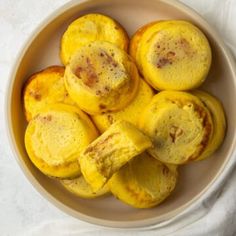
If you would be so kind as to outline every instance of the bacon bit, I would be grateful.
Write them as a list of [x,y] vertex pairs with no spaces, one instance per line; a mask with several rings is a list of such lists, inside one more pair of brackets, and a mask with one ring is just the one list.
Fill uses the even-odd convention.
[[183,130],[181,128],[174,126],[172,126],[169,134],[172,140],[172,143],[175,143],[176,139],[182,135],[183,134]]
[[176,54],[175,52],[171,51],[170,50],[167,54],[167,57],[170,58],[174,57]]
[[109,92],[110,90],[111,89],[107,86],[104,87],[105,91]]
[[188,41],[184,38],[181,38],[180,40],[180,44],[185,47],[188,46],[189,46],[189,45]]
[[47,121],[51,121],[52,120],[52,116],[51,115],[47,115],[46,118]]
[[[118,64],[114,59],[113,57],[108,54],[108,53],[104,51],[103,53],[105,57],[107,63],[113,65],[111,66],[117,67],[118,65]],[[111,54],[114,55],[114,54],[115,53]]]
[[111,176],[110,175],[109,167],[104,165],[101,165],[100,172],[102,174],[107,177]]
[[93,87],[98,81],[99,80],[94,67],[89,58],[87,56],[86,61],[87,66],[83,68],[84,67],[78,66],[76,69],[74,73],[78,78],[78,79],[82,79],[81,76],[82,73],[84,73],[86,74],[84,84],[88,86],[89,87]]
[[108,114],[107,117],[110,124],[113,124],[114,123],[114,119],[113,119],[112,115]]
[[40,117],[41,121],[43,122],[47,122],[52,120],[52,116],[51,115],[48,115]]
[[170,133],[169,134],[172,140],[172,143],[175,143],[175,138],[174,134]]
[[79,79],[81,79],[80,75],[81,75],[82,70],[83,72],[83,68],[79,66],[80,67],[77,67],[74,73]]
[[39,101],[40,99],[41,101],[41,95],[39,94],[35,94],[34,98]]
[[41,95],[39,92],[40,91],[31,91],[29,92],[30,96],[32,96],[35,100],[40,101],[42,96]]
[[119,135],[119,133],[117,132],[115,133],[113,133],[109,135],[103,139],[100,139],[97,143],[93,145],[91,144],[85,149],[84,153],[85,155],[89,153],[99,153],[100,150],[104,148],[104,145],[108,145],[106,144],[110,142],[108,141],[113,138],[115,136]]
[[86,64],[87,62],[88,67],[93,67],[93,66],[89,58],[87,56],[86,60]]
[[175,52],[171,51],[169,51],[166,55],[165,57],[160,58],[157,64],[157,68],[161,68],[167,65],[171,65],[173,62],[174,58],[176,54]]
[[84,152],[85,156],[87,153],[93,152],[94,148],[93,146],[91,146],[87,147],[87,148]]
[[163,58],[165,57],[161,58],[158,60],[156,67],[157,65],[157,68],[163,68],[164,66],[172,64],[172,61],[167,58]]
[[190,56],[194,56],[193,55],[195,52],[191,47],[189,43],[185,38],[181,38],[179,42],[181,47],[182,47],[186,55]]
[[87,77],[88,75],[87,80],[83,83],[89,87],[93,87],[95,84],[96,83],[98,82],[98,78],[96,73],[93,71],[88,71],[88,73]]
[[164,176],[168,175],[169,171],[169,169],[165,166],[163,166],[162,172]]
[[97,90],[96,93],[96,95],[99,95],[97,96],[101,95],[102,91],[101,93],[101,90]]
[[106,105],[102,104],[101,105],[100,103],[99,108],[104,109],[106,108]]

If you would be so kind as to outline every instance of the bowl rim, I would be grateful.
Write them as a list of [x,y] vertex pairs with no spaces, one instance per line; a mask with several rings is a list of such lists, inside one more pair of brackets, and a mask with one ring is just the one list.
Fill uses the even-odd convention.
[[[13,87],[16,75],[21,63],[23,57],[31,44],[37,37],[40,32],[51,22],[62,14],[75,6],[90,2],[95,4],[99,4],[99,1],[95,0],[80,0],[79,2],[76,0],[72,0],[56,9],[41,21],[29,35],[18,52],[15,60],[10,71],[6,88],[5,99],[4,104],[6,132],[8,137],[9,144],[15,158],[26,178],[37,192],[45,199],[47,200],[63,212],[75,218],[101,227],[105,227],[117,229],[147,229],[160,227],[172,222],[177,218],[194,209],[203,201],[201,200],[208,198],[224,179],[232,169],[233,155],[236,154],[235,145],[236,147],[236,135],[234,135],[227,157],[220,168],[218,172],[205,188],[189,201],[183,205],[161,216],[151,218],[142,220],[134,220],[129,222],[108,220],[92,217],[77,211],[63,204],[43,188],[34,176],[29,170],[24,162],[20,157],[21,156],[19,152],[15,141],[12,123],[11,108]],[[236,69],[235,62],[231,53],[215,29],[198,13],[193,9],[185,4],[176,0],[151,0],[154,1],[159,1],[172,6],[179,10],[189,14],[199,23],[206,26],[209,33],[217,43],[219,47],[224,54],[230,69],[233,76],[233,83],[236,88]]]

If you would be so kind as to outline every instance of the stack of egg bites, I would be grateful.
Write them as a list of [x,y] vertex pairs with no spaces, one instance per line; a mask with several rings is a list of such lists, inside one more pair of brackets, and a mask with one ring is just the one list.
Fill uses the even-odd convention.
[[225,133],[226,125],[224,112],[221,103],[213,96],[205,92],[195,89],[203,83],[209,71],[211,63],[211,50],[207,39],[197,27],[187,21],[173,20],[152,22],[139,29],[130,41],[123,27],[110,17],[99,14],[89,14],[81,17],[70,24],[61,39],[60,57],[64,66],[51,66],[31,76],[26,82],[23,93],[25,114],[28,124],[25,134],[25,144],[28,155],[35,166],[47,176],[58,179],[65,188],[82,198],[95,198],[111,192],[116,198],[136,208],[147,208],[155,206],[165,200],[175,188],[178,175],[178,165],[204,159],[212,154],[222,143]]

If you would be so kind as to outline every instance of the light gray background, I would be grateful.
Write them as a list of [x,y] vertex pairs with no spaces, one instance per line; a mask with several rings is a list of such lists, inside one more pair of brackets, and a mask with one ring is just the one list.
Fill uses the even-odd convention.
[[[74,219],[58,210],[39,195],[24,176],[17,164],[9,147],[5,132],[4,117],[4,96],[10,71],[19,50],[32,31],[42,20],[59,7],[69,1],[67,0],[49,0],[45,1],[35,0],[0,0],[0,235],[74,235],[111,235],[111,231],[105,231]],[[169,235],[184,235],[231,236],[235,235],[236,221],[236,189],[235,185],[236,181],[236,174],[231,174],[228,179],[217,202],[209,204],[209,208],[205,216],[196,222],[185,227]],[[232,50],[236,44],[236,0],[183,0],[186,4],[194,8],[208,20],[220,33]],[[137,235],[137,232],[119,232],[113,231],[113,235]],[[142,234],[153,235],[167,235],[157,231],[150,231]]]

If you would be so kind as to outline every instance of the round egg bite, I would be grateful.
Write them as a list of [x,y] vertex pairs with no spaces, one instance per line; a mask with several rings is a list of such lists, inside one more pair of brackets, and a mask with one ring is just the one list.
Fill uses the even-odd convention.
[[26,82],[23,92],[24,108],[25,114],[27,121],[29,121],[40,112],[44,108],[51,104],[58,103],[63,103],[71,105],[75,105],[75,102],[70,98],[68,93],[66,90],[64,83],[64,71],[65,71],[64,67],[58,66],[51,66],[41,71],[36,73],[29,78]]
[[226,121],[223,107],[220,101],[215,97],[203,91],[197,90],[195,90],[191,92],[191,93],[199,98],[209,111],[210,111],[212,118],[214,129],[213,135],[206,148],[202,153],[196,160],[201,160],[205,159],[211,155],[211,154],[217,150],[222,143],[225,135],[226,129]]
[[159,204],[167,198],[171,193],[175,187],[177,180],[178,175],[176,166],[172,165],[168,165],[164,164],[152,157],[145,152],[140,155],[136,157],[129,162],[124,166],[116,173],[112,177],[109,181],[108,184],[111,191],[114,196],[125,203],[130,205],[136,208],[148,208],[153,207]]
[[185,92],[175,91],[163,91],[154,96],[151,102],[144,111],[140,119],[140,128],[153,140],[154,147],[147,150],[152,156],[165,163],[174,164],[183,164],[195,160],[203,153],[211,139],[213,132],[213,122],[209,111],[199,99],[195,96]]
[[61,184],[69,191],[79,197],[87,199],[95,198],[109,193],[110,192],[107,184],[102,187],[101,189],[96,192],[93,191],[91,187],[85,180],[83,176],[82,175],[74,179],[66,179],[60,180]]
[[87,147],[79,158],[79,162],[81,167],[81,171],[86,181],[90,184],[92,188],[95,192],[102,188],[112,176],[116,172],[124,165],[128,162],[134,157],[138,155],[144,151],[148,148],[152,146],[151,140],[132,124],[126,121],[119,121],[110,126],[108,130],[107,130],[100,136],[89,145]]
[[103,132],[108,129],[110,125],[111,125],[117,121],[121,120],[125,120],[135,125],[136,126],[138,126],[138,122],[140,117],[140,115],[149,103],[153,97],[154,93],[152,89],[144,80],[140,79],[140,82],[139,89],[136,96],[135,97],[128,106],[121,110],[116,112],[110,112],[93,116],[91,117],[95,124],[98,129],[102,132]]
[[117,22],[111,18],[107,16],[100,14],[88,14],[83,16],[82,16],[71,23],[63,35],[61,41],[61,47],[60,56],[62,61],[64,65],[68,64],[72,55],[82,46],[94,41],[101,40],[99,41],[104,41],[112,43],[119,47],[120,49],[127,50],[129,41],[128,35],[122,26]]
[[72,58],[70,62],[66,67],[64,79],[66,87],[71,97],[77,104],[80,108],[90,114],[100,114],[106,112],[120,110],[129,104],[136,95],[140,80],[137,69],[134,62],[128,54],[114,45],[110,43],[99,41],[94,41],[80,48]]
[[209,71],[212,57],[210,46],[206,37],[198,28],[189,22],[177,20],[172,20],[170,21],[161,21],[154,24],[151,24],[142,31],[141,36],[139,40],[134,40],[134,42],[138,43],[135,55],[136,62],[141,72],[148,83],[158,90],[189,90],[200,86],[204,81]]
[[30,121],[25,132],[25,146],[29,157],[35,166],[46,175],[61,178],[66,178],[75,177],[81,174],[78,159],[84,148],[98,136],[98,133],[95,127],[86,114],[85,114],[76,107],[63,104],[55,104],[48,107],[43,111],[41,112]]

